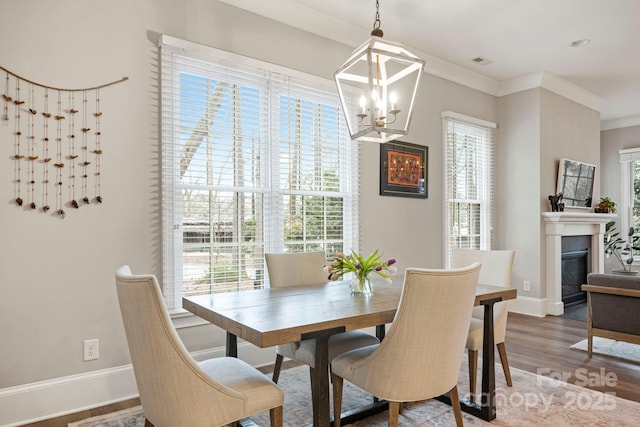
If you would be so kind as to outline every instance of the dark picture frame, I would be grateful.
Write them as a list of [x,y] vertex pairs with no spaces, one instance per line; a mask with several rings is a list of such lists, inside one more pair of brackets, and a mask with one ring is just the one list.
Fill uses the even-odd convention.
[[428,198],[428,147],[402,141],[391,141],[380,145],[380,195],[419,198]]

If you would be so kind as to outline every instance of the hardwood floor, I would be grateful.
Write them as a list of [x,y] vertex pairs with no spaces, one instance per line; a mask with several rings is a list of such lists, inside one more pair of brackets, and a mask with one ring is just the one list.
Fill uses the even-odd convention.
[[[568,347],[587,337],[587,322],[560,317],[552,316],[540,318],[510,313],[507,328],[506,345],[510,366],[536,374],[556,378],[565,377],[567,382],[606,392],[613,392],[617,397],[640,402],[640,364],[596,354],[588,360],[586,352],[572,350]],[[103,407],[97,408],[50,420],[26,425],[30,427],[66,427],[68,423],[81,420],[85,418],[119,410],[140,404],[138,398]],[[261,371],[268,373],[273,367],[266,367]]]
[[506,342],[510,366],[541,375],[558,378],[562,375],[567,377],[566,382],[605,392],[614,392],[617,397],[640,402],[640,364],[594,353],[592,359],[588,359],[586,352],[571,350],[570,346],[587,337],[587,322],[554,316],[539,318],[509,313]]

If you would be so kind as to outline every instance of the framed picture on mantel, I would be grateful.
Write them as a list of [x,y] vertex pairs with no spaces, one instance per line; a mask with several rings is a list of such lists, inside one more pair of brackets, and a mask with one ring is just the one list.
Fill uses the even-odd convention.
[[387,196],[396,196],[405,197],[424,198],[428,198],[428,147],[401,141],[392,141],[380,145],[380,195]]

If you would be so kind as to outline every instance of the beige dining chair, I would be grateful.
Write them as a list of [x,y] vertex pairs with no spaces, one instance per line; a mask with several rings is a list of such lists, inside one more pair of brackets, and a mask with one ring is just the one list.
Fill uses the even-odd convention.
[[282,427],[284,392],[266,376],[248,364],[236,358],[223,357],[197,362],[193,360],[180,339],[173,325],[163,300],[157,280],[154,275],[133,275],[128,266],[121,266],[116,273],[116,286],[121,313],[141,402],[147,422],[158,427],[189,426],[209,427],[230,424],[237,426],[237,420],[265,411],[270,410],[271,427]]
[[[482,266],[478,283],[511,288],[511,282],[512,268],[516,252],[512,250],[479,250],[454,248],[452,254],[452,267],[460,267],[475,262],[480,262]],[[469,330],[466,347],[468,352],[470,394],[470,400],[474,402],[475,398],[478,358],[478,351],[483,347],[483,332],[484,306],[474,308]],[[505,344],[505,340],[508,311],[508,302],[499,302],[494,305],[494,341],[497,346],[507,385],[511,387],[512,383]]]
[[388,426],[393,427],[398,425],[399,410],[402,403],[430,399],[449,392],[457,426],[462,426],[462,416],[457,387],[457,382],[474,301],[480,267],[478,262],[465,268],[448,270],[433,270],[409,268],[405,272],[404,285],[396,315],[383,341],[379,344],[350,351],[334,358],[332,365],[333,399],[334,403],[334,427],[340,427],[342,391],[344,379],[377,397],[389,401]]
[[[265,256],[270,284],[274,288],[294,286],[310,286],[328,283],[327,275],[323,269],[326,262],[326,257],[324,251],[311,251],[313,252],[289,253],[267,253]],[[309,339],[298,342],[279,345],[275,348],[277,353],[273,375],[273,381],[278,382],[284,356],[315,369],[315,339]],[[363,331],[355,330],[332,335],[328,340],[329,349],[328,358],[329,362],[337,355],[353,349],[379,343],[376,337]]]

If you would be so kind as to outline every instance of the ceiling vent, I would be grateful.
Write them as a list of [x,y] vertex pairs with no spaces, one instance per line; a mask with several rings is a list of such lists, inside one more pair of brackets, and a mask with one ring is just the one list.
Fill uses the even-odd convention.
[[487,59],[479,56],[472,59],[472,61],[480,65],[487,65],[493,63],[493,61]]

